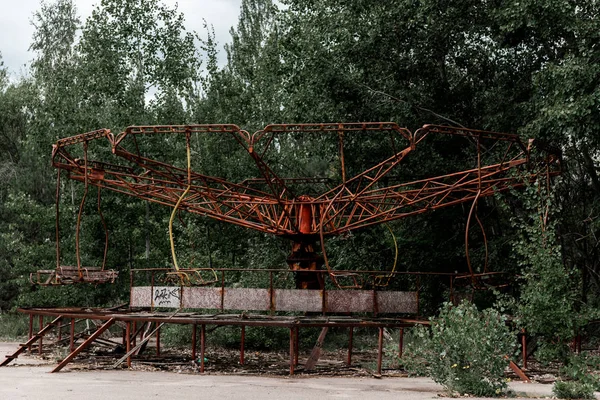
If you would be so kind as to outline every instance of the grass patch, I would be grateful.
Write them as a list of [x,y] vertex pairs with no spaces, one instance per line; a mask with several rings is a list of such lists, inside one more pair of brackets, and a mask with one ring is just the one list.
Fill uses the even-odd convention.
[[27,338],[29,329],[28,316],[20,313],[0,313],[0,341],[19,341]]

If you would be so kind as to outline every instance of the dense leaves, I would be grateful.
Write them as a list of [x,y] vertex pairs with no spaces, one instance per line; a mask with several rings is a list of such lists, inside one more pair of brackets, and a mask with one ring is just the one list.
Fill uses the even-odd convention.
[[431,327],[419,326],[413,329],[412,338],[401,361],[410,373],[427,375],[445,387],[452,394],[468,395],[491,397],[504,395],[507,387],[504,372],[506,365],[505,358],[512,355],[515,346],[514,337],[503,318],[497,311],[490,309],[480,311],[473,305],[466,301],[455,307],[447,302],[441,309],[439,318],[431,319]]

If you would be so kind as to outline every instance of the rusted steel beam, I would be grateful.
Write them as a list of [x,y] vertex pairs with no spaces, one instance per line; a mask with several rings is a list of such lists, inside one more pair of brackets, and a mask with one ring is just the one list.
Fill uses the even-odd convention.
[[[42,355],[43,349],[43,336],[40,336],[39,338],[38,349],[38,354],[41,355]],[[39,329],[40,331],[43,329],[44,323],[44,317],[43,315],[39,315]]]
[[130,353],[131,349],[131,322],[127,320],[126,325],[126,330],[125,334],[126,342],[126,353],[128,354],[127,359],[127,367],[131,369],[131,357]]
[[299,355],[299,343],[300,345],[299,336],[299,332],[300,328],[296,326],[295,331],[295,343],[294,360],[294,364],[296,367],[299,363],[299,359],[298,361]]
[[[55,146],[53,160],[55,167],[71,171],[71,179],[83,181],[88,177],[89,183],[157,203],[173,206],[184,190],[186,170],[127,151],[123,145],[127,138],[137,135],[199,133],[222,133],[233,137],[256,163],[263,176],[257,180],[250,179],[238,184],[192,171],[192,190],[180,206],[184,210],[264,232],[279,235],[293,235],[301,231],[297,215],[290,212],[295,204],[302,203],[319,208],[324,206],[330,209],[324,215],[315,214],[311,229],[311,234],[316,234],[321,226],[327,236],[339,234],[353,229],[389,221],[433,209],[472,200],[469,194],[475,188],[482,189],[482,196],[488,196],[542,175],[537,171],[523,177],[502,175],[509,170],[526,170],[525,165],[530,163],[530,152],[536,149],[544,154],[539,166],[551,166],[551,175],[560,172],[560,154],[549,146],[525,146],[516,135],[504,134],[461,128],[426,125],[414,134],[394,123],[336,123],[332,124],[309,124],[271,125],[252,135],[232,125],[189,125],[130,127],[115,138],[106,129],[60,140]],[[392,132],[406,142],[407,148],[395,152],[391,157],[342,182],[340,186],[335,187],[312,199],[298,200],[288,185],[296,179],[315,179],[310,177],[288,179],[274,173],[254,147],[264,137],[269,137],[266,149],[273,144],[272,135],[295,133],[347,134],[361,132]],[[427,137],[433,134],[461,136],[489,143],[489,147],[504,145],[507,149],[506,156],[493,163],[475,169],[397,185],[381,184],[395,167]],[[87,168],[65,150],[70,146],[78,146],[107,137],[115,155],[143,168],[143,174],[136,175],[134,168],[124,168],[91,159]],[[259,181],[268,187],[264,192],[253,186]],[[482,150],[478,147],[476,157],[480,159]],[[353,207],[355,211],[348,213],[349,207]],[[339,150],[343,154],[343,141]]]
[[201,343],[200,350],[200,372],[204,374],[205,368],[205,361],[206,339],[206,325],[202,323],[201,327],[200,338]]
[[244,361],[245,361],[244,357],[245,349],[245,327],[246,326],[242,325],[241,330],[241,334],[240,353],[240,365],[244,366]]
[[65,366],[83,350],[97,338],[105,331],[115,322],[115,318],[112,318],[107,321],[101,326],[86,340],[76,349],[72,352],[61,362],[51,371],[52,373],[59,372]]
[[352,361],[353,341],[353,335],[354,327],[350,327],[349,330],[348,350],[347,355],[347,363],[346,361],[347,366],[351,366]]
[[531,382],[529,378],[526,375],[513,361],[509,361],[509,366],[521,380],[527,383],[529,383]]
[[69,350],[71,353],[74,349],[75,337],[74,339],[75,333],[75,320],[76,319],[72,318],[70,320],[70,341]]
[[322,353],[322,347],[329,328],[327,327],[323,327],[315,345],[305,365],[305,371],[309,371],[313,369],[318,361]]
[[[31,339],[33,335],[33,314],[29,314],[29,324],[28,335],[28,339]],[[28,354],[32,353],[31,352],[31,345],[29,345],[28,348]]]
[[192,358],[195,363],[196,361],[196,356],[197,336],[197,326],[198,325],[194,324],[192,326]]
[[18,350],[11,355],[7,355],[5,360],[1,364],[0,362],[0,367],[7,365],[15,359],[22,353],[31,347],[32,344],[47,333],[54,327],[60,324],[60,320],[62,319],[62,315],[59,316],[47,325],[34,335],[30,335],[29,340],[25,344],[21,344]]
[[292,375],[294,374],[294,370],[295,366],[294,361],[294,355],[295,349],[294,351],[295,338],[294,340],[295,331],[294,327],[290,327],[289,330],[289,336],[290,334],[289,343],[289,374]]
[[384,334],[383,327],[379,327],[378,343],[378,347],[377,368],[377,375],[381,375],[382,368],[383,350],[383,338]]

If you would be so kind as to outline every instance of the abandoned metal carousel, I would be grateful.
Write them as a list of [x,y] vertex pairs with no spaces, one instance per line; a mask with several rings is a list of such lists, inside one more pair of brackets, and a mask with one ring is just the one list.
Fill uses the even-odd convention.
[[[477,272],[471,265],[468,248],[469,228],[476,222],[486,236],[477,213],[478,200],[543,180],[547,182],[560,172],[560,151],[536,140],[523,141],[516,135],[429,124],[413,132],[392,122],[360,123],[290,124],[270,125],[252,134],[234,125],[131,126],[118,135],[105,128],[59,140],[53,145],[52,164],[57,170],[57,190],[56,267],[31,273],[30,279],[35,285],[107,284],[123,278],[123,272],[129,272],[130,304],[112,308],[23,308],[18,311],[29,315],[29,340],[1,363],[2,367],[36,344],[41,353],[44,335],[56,329],[58,338],[68,334],[69,354],[51,371],[57,373],[113,325],[122,327],[125,353],[114,365],[126,362],[130,367],[132,359],[151,338],[156,341],[156,352],[160,355],[160,331],[165,324],[192,324],[192,358],[199,352],[200,372],[204,372],[207,327],[236,326],[241,330],[240,364],[244,364],[245,328],[259,326],[289,329],[289,374],[298,366],[299,336],[302,328],[313,327],[322,328],[316,347],[302,368],[309,371],[316,363],[328,328],[348,329],[348,365],[352,362],[353,329],[368,327],[379,331],[377,369],[381,374],[384,327],[400,330],[398,352],[402,352],[403,328],[428,323],[419,313],[420,279],[425,276],[447,281],[451,299],[458,281],[475,289],[484,287],[498,276],[486,266]],[[469,212],[465,231],[467,273],[403,271],[398,266],[399,249],[394,236],[395,258],[390,270],[349,270],[331,263],[326,250],[328,239],[371,226],[465,203]],[[182,211],[286,239],[291,243],[286,268],[259,269],[239,268],[179,267],[173,236],[173,222]],[[141,268],[122,271],[107,268],[108,232],[100,207],[102,190],[108,190],[171,208],[169,232],[172,261],[171,268]],[[76,224],[76,265],[62,265],[58,223],[59,215],[60,178],[63,174],[85,186]],[[459,144],[466,168],[416,180],[410,171],[401,168],[408,158],[419,159],[433,137]],[[84,203],[90,187],[98,188],[98,209],[106,235],[102,266],[83,266],[79,252],[80,226]],[[255,168],[244,168],[245,179],[235,182],[215,176],[193,149],[193,141],[200,142],[209,136],[225,151],[237,152],[231,158],[242,157]],[[299,165],[308,153],[317,156],[325,148],[336,156],[289,171],[277,158],[283,145],[293,149]],[[178,160],[147,156],[152,140],[155,147],[167,141],[180,150]],[[240,274],[261,274],[266,287],[237,287],[234,277]],[[101,321],[87,337],[75,337],[75,320]],[[366,145],[380,149],[374,158],[364,159]],[[408,283],[403,286],[389,284],[396,279]],[[34,332],[34,319],[39,319],[39,332]]]

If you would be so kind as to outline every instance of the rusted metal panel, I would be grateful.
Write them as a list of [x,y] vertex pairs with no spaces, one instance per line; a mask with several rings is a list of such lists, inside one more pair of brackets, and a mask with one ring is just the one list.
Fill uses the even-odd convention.
[[266,311],[270,309],[270,298],[268,289],[236,288],[225,288],[224,293],[223,308],[230,310],[253,310],[258,311],[262,310]]
[[[376,292],[365,290],[326,291],[326,312],[367,312],[416,314],[418,310],[418,297],[417,292],[383,291]],[[221,309],[221,288],[187,287],[153,287],[131,287],[131,307],[147,307],[172,308],[217,309]],[[274,311],[322,312],[323,292],[318,290],[284,289],[275,289],[273,297]],[[270,298],[268,289],[234,288],[225,288],[223,304],[225,310],[243,310],[266,311],[270,310]],[[378,304],[375,310],[374,298]]]
[[284,289],[276,289],[274,292],[274,310],[279,311],[322,312],[323,296],[323,292],[319,290]]
[[191,287],[184,287],[182,295],[182,307],[187,308],[212,309],[221,309],[221,288]]
[[417,292],[386,291],[385,291],[379,291],[376,293],[377,305],[377,313],[395,313],[418,314],[418,297]]
[[365,290],[345,290],[343,291],[338,290],[334,291],[327,291],[326,298],[326,312],[373,312],[374,308],[374,295],[373,291]]
[[162,308],[179,308],[181,304],[182,287],[169,287],[165,286],[163,287],[154,287],[152,294],[152,303],[153,307]]
[[133,307],[151,307],[152,301],[152,288],[149,286],[137,286],[135,287],[131,287],[131,291],[130,306]]

